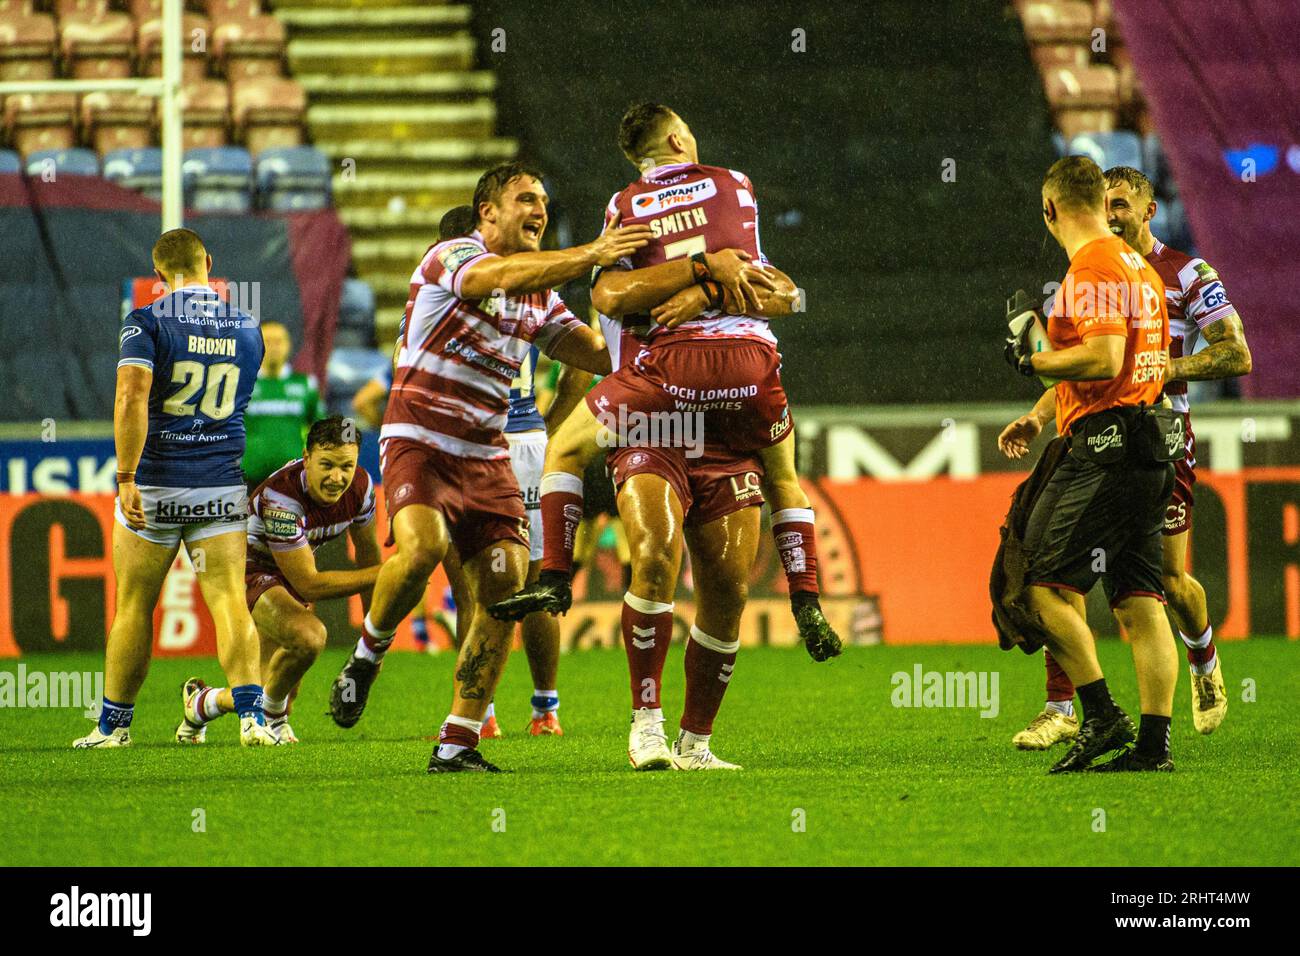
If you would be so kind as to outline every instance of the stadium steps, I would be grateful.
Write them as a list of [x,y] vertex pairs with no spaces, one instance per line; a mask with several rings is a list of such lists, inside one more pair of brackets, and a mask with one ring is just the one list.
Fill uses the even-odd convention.
[[355,270],[376,292],[378,336],[382,347],[393,337],[407,296],[409,276],[430,243],[436,240],[438,221],[449,208],[469,201],[479,174],[490,165],[516,156],[517,142],[495,136],[497,77],[490,71],[475,68],[476,39],[470,31],[472,9],[468,4],[407,0],[278,0],[273,9],[288,31],[287,60],[309,98],[306,122],[314,145],[331,158],[337,171],[333,183],[335,205],[352,238]]

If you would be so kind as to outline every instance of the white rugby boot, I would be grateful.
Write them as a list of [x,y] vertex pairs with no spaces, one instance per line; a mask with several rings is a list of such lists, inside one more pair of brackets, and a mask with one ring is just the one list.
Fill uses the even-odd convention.
[[678,770],[739,770],[743,768],[739,765],[725,761],[718,757],[709,749],[709,737],[701,737],[682,730],[672,746],[673,766]]
[[203,744],[206,740],[206,725],[208,721],[198,710],[198,704],[201,693],[209,688],[201,678],[191,677],[184,682],[182,689],[182,700],[183,718],[176,731],[175,736],[178,743],[185,744]]
[[257,722],[255,717],[245,716],[240,719],[240,744],[245,747],[256,746],[275,746],[279,744],[275,735],[264,725]]
[[297,744],[299,740],[289,723],[287,714],[268,720],[266,727],[276,738],[278,745],[286,745]]
[[632,767],[639,771],[664,770],[671,769],[673,765],[673,756],[668,747],[663,725],[662,709],[640,709],[633,712],[629,737],[628,754]]
[[97,724],[91,733],[74,741],[72,747],[76,749],[87,749],[125,747],[132,745],[128,727],[116,727],[109,735],[101,734]]

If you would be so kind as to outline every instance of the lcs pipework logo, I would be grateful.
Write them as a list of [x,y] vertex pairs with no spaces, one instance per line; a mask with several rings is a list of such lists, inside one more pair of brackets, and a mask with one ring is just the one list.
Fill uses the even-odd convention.
[[148,936],[151,931],[152,898],[150,893],[84,893],[74,884],[68,893],[56,893],[51,898],[50,926],[61,928],[130,928],[135,937]]

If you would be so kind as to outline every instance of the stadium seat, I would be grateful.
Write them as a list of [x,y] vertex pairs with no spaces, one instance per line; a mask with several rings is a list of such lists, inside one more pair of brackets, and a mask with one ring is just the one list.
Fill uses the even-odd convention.
[[331,169],[329,161],[324,154],[310,146],[267,149],[258,155],[256,170],[259,207],[278,211],[323,209],[330,205],[331,193]]
[[391,356],[371,348],[337,347],[331,352],[327,366],[328,411],[332,414],[352,415],[351,400],[358,390],[370,380],[381,376],[385,370],[391,368]]
[[227,7],[214,14],[214,21],[212,53],[218,68],[232,83],[256,77],[279,76],[282,72],[285,38],[284,26],[275,17],[255,14],[251,15],[237,7]]
[[1030,49],[1031,56],[1040,73],[1054,67],[1084,67],[1090,64],[1091,54],[1087,46],[1079,44],[1035,44]]
[[359,279],[347,279],[344,283],[339,308],[339,316],[335,334],[334,347],[370,348],[375,340],[375,294],[369,283]]
[[219,80],[204,79],[184,85],[180,96],[184,118],[182,141],[185,149],[226,146],[229,141],[229,96],[226,84]]
[[54,78],[54,54],[56,47],[56,31],[54,19],[47,14],[26,12],[16,7],[4,12],[0,20],[0,80],[38,80]]
[[1067,144],[1065,139],[1059,131],[1053,130],[1051,136],[1052,141],[1056,154],[1057,158],[1061,158],[1067,155]]
[[1045,91],[1057,125],[1067,140],[1082,132],[1106,132],[1115,128],[1118,100],[1117,77],[1115,69],[1105,64],[1080,68],[1055,67],[1048,70],[1043,75]]
[[[211,24],[207,17],[187,12],[183,15],[182,34],[182,82],[187,85],[204,80],[207,74]],[[163,22],[160,16],[153,16],[140,23],[136,44],[137,56],[141,74],[148,76],[162,76],[162,38]],[[198,31],[209,39],[197,49],[193,39]]]
[[1058,0],[1058,2],[1039,2],[1025,4],[1021,10],[1021,20],[1027,38],[1032,44],[1063,43],[1086,44],[1090,41],[1093,24],[1093,11],[1090,4],[1081,0]]
[[242,141],[252,153],[259,153],[268,148],[300,145],[302,138],[302,122],[306,107],[306,96],[301,86],[293,80],[275,77],[261,77],[231,83],[232,121],[236,141]]
[[1152,133],[1141,137],[1144,160],[1144,170],[1155,186],[1157,197],[1175,198],[1178,194],[1177,184],[1171,172],[1158,135]]
[[1085,155],[1093,159],[1104,169],[1116,165],[1130,166],[1146,172],[1145,162],[1140,138],[1130,131],[1114,131],[1112,132],[1084,133],[1074,136],[1069,145],[1069,155]]
[[126,4],[127,8],[139,27],[145,22],[152,19],[161,17],[163,10],[163,0],[127,0]]
[[237,147],[221,147],[186,150],[183,166],[184,181],[187,207],[200,211],[247,212],[252,209],[252,162],[248,151]]
[[66,72],[74,78],[125,78],[132,75],[132,58],[135,35],[134,21],[127,14],[113,11],[103,13],[87,12],[69,13],[58,20],[60,49]]
[[1117,74],[1119,101],[1124,108],[1131,109],[1142,100],[1142,93],[1139,79],[1130,54],[1127,47],[1119,45],[1111,48],[1110,53],[1110,61],[1116,70]]
[[104,156],[102,174],[104,178],[125,188],[133,189],[156,201],[161,201],[162,183],[162,152],[161,148],[150,148],[116,150]]
[[73,15],[82,15],[99,16],[107,12],[110,6],[109,0],[53,0],[53,11],[60,20]]
[[128,93],[96,91],[81,96],[80,114],[83,139],[101,155],[116,149],[139,149],[151,145],[154,120],[155,100],[151,97]]
[[7,139],[21,154],[26,155],[38,150],[50,150],[67,149],[75,146],[75,121],[77,102],[75,95],[62,93],[43,93],[39,94],[17,94],[6,96],[4,104],[4,125]]
[[73,148],[64,150],[43,150],[29,154],[25,161],[26,174],[30,177],[39,178],[45,176],[49,170],[56,176],[70,175],[96,177],[100,174],[99,158],[92,150],[81,148]]
[[21,174],[22,170],[22,165],[21,158],[15,151],[4,149],[0,149],[0,174]]

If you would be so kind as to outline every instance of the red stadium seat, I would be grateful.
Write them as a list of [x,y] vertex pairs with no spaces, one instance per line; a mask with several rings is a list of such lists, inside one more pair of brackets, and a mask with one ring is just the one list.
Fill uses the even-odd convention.
[[255,155],[267,148],[300,145],[302,141],[302,122],[306,107],[306,96],[301,86],[293,80],[276,77],[259,77],[231,83],[232,122],[237,141],[243,142],[249,152]]
[[[205,16],[185,12],[182,22],[182,83],[187,84],[204,79],[207,75],[208,57],[212,40],[211,23]],[[141,74],[147,76],[162,76],[162,43],[163,21],[158,17],[147,20],[140,24],[136,42],[137,58]],[[195,39],[201,39],[202,43],[196,43]]]
[[97,91],[82,95],[80,105],[81,125],[85,142],[101,155],[116,149],[139,149],[151,145],[154,122],[155,100],[151,97],[127,93]]
[[245,19],[258,16],[263,12],[259,0],[202,0],[202,7],[214,22],[221,22],[232,17]]
[[56,32],[53,17],[42,13],[27,13],[15,8],[4,13],[0,24],[0,80],[29,80],[48,79],[54,77],[54,52],[56,48]]
[[183,141],[184,149],[226,146],[229,141],[229,97],[227,85],[220,80],[204,79],[186,85],[181,92],[181,103],[184,116]]
[[1054,67],[1083,67],[1089,65],[1091,58],[1090,48],[1081,44],[1038,44],[1031,47],[1031,56],[1041,74]]
[[34,0],[0,0],[0,15],[6,23],[19,16],[31,15],[35,11]]
[[127,0],[126,6],[139,27],[146,21],[162,17],[163,0]]
[[66,71],[75,78],[124,78],[132,75],[132,56],[135,34],[134,23],[126,13],[108,12],[103,14],[87,13],[70,14],[58,19],[60,48]]
[[1028,3],[1022,8],[1021,15],[1025,34],[1031,43],[1090,43],[1093,24],[1093,10],[1090,4],[1081,0],[1064,0],[1055,3],[1045,2]]
[[6,97],[4,105],[4,126],[6,137],[18,152],[25,156],[35,151],[47,149],[68,149],[76,145],[75,122],[77,104],[75,95],[58,93],[18,94]]
[[277,76],[281,75],[285,42],[285,31],[279,20],[270,16],[252,16],[232,15],[232,10],[222,12],[224,19],[214,20],[212,54],[220,69],[231,82],[262,76]]

